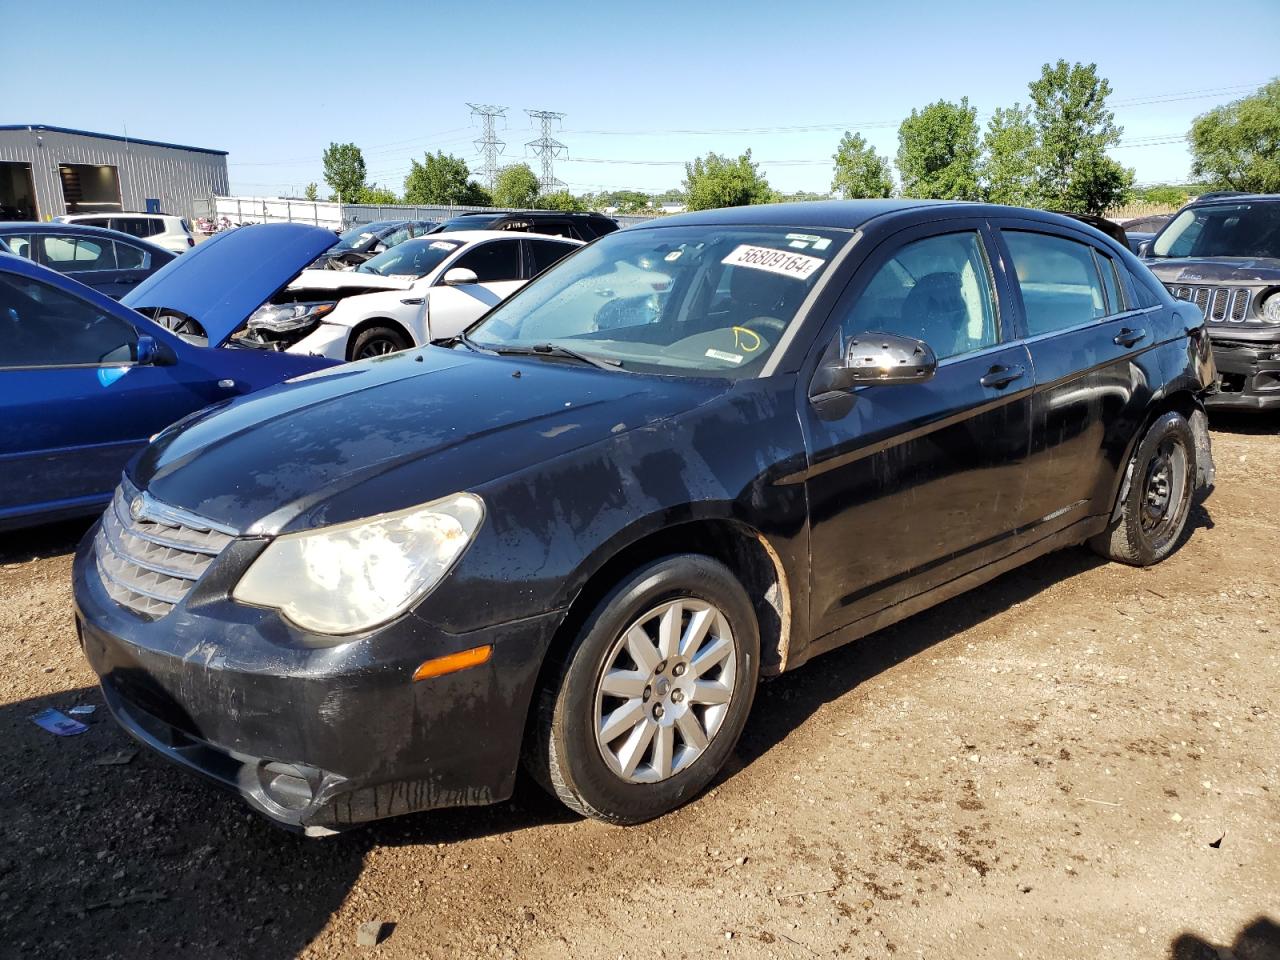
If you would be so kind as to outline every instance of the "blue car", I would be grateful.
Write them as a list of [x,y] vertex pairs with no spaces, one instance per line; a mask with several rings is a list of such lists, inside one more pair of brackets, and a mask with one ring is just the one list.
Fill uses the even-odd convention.
[[[235,346],[234,335],[253,311],[282,288],[299,269],[333,243],[333,233],[316,227],[283,224],[243,228],[214,238],[154,274],[128,294],[126,305],[25,258],[0,252],[0,530],[99,512],[109,501],[126,463],[156,432],[196,410],[334,364],[330,359]],[[185,337],[167,328],[195,320],[208,338]]]
[[119,299],[136,285],[174,260],[177,255],[145,240],[111,229],[68,223],[0,222],[0,245],[7,247],[5,251],[32,260],[110,296]]

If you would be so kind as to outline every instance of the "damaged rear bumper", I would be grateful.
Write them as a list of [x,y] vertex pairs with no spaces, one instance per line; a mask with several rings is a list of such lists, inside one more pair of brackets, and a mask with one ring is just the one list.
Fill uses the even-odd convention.
[[1210,335],[1215,364],[1220,375],[1219,390],[1206,398],[1206,406],[1211,409],[1237,409],[1256,410],[1280,408],[1280,342],[1234,340]]
[[[446,633],[410,615],[350,643],[319,649],[290,644],[277,615],[216,598],[180,604],[160,620],[148,621],[115,604],[104,591],[93,564],[93,530],[76,555],[73,578],[79,639],[113,716],[126,731],[151,750],[238,793],[251,807],[280,825],[316,835],[378,818],[444,807],[493,803],[507,798],[512,791],[531,696],[544,655],[560,617],[560,611],[460,635]],[[413,672],[423,660],[491,643],[493,654],[485,664],[425,681],[413,682]]]

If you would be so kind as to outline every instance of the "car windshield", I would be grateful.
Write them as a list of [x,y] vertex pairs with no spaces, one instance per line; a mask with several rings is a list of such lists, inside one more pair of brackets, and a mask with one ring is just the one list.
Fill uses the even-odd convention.
[[371,258],[356,268],[357,272],[372,273],[384,276],[411,276],[419,279],[434,270],[451,254],[462,245],[459,241],[425,238],[405,241]]
[[847,232],[812,228],[689,226],[626,230],[610,233],[554,267],[490,313],[468,333],[471,345],[499,351],[535,351],[550,356],[557,346],[629,371],[734,378],[758,375],[797,316],[809,293],[830,270],[830,263],[849,238]]
[[380,233],[394,224],[390,222],[374,222],[376,223],[363,224],[353,228],[340,235],[332,250],[351,250],[363,252],[373,245]]
[[1253,202],[1232,204],[1217,204],[1187,209],[1178,214],[1152,244],[1151,255],[1157,257],[1255,257],[1280,258],[1280,202]]

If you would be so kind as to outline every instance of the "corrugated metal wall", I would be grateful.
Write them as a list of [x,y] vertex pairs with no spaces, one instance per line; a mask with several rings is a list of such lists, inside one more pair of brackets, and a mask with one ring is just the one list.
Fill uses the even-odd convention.
[[66,213],[59,167],[62,163],[116,166],[124,210],[144,211],[146,198],[160,199],[162,212],[192,218],[197,202],[229,191],[226,155],[58,132],[37,127],[23,130],[0,130],[0,160],[30,164],[39,217],[43,220]]

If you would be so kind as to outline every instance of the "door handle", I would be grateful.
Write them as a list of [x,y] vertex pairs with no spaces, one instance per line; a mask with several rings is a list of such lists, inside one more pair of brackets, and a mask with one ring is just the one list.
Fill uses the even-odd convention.
[[1137,329],[1124,328],[1114,337],[1113,341],[1116,345],[1128,348],[1145,339],[1147,335],[1145,330]]
[[1019,365],[997,365],[992,367],[980,380],[980,384],[984,387],[998,389],[1002,389],[1025,375],[1025,369]]

